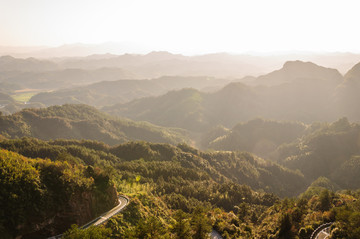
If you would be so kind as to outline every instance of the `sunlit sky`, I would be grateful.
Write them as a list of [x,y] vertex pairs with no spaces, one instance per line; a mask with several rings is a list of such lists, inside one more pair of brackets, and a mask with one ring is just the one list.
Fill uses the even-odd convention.
[[360,17],[360,1],[338,0],[222,0],[215,1],[207,0],[86,0],[0,0],[0,46],[37,46],[41,45],[54,46],[76,43],[98,44],[108,42],[128,42],[160,50],[183,53],[233,52],[231,53],[251,52],[302,51],[341,51],[360,52],[360,33],[359,29]]

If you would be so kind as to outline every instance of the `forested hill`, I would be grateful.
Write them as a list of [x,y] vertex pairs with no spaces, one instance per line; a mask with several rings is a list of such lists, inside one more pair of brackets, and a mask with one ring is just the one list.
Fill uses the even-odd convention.
[[[235,153],[227,152],[207,153],[201,152],[184,144],[180,144],[176,147],[168,144],[154,144],[143,142],[131,142],[111,147],[102,143],[94,141],[61,140],[49,141],[27,138],[0,141],[0,164],[1,178],[0,183],[1,189],[0,196],[7,199],[8,208],[1,207],[1,214],[14,220],[0,220],[0,229],[15,236],[32,233],[58,233],[71,223],[82,224],[91,217],[105,209],[96,204],[101,199],[109,203],[114,196],[110,188],[113,181],[117,186],[119,191],[125,190],[126,182],[133,184],[135,179],[140,183],[148,186],[147,194],[161,195],[168,208],[179,209],[190,212],[200,205],[210,205],[230,210],[236,205],[242,202],[265,206],[271,206],[278,198],[271,192],[281,195],[294,195],[306,188],[306,180],[299,174],[273,163],[266,162],[248,153]],[[81,220],[70,212],[81,214],[88,213]],[[253,188],[267,193],[255,193],[247,184]],[[68,204],[72,204],[68,209],[62,208]],[[36,223],[43,225],[35,228]],[[32,217],[38,217],[32,222]],[[81,199],[80,194],[86,198]],[[85,209],[91,204],[90,209]],[[19,212],[14,214],[12,210]],[[22,229],[18,229],[21,224]]]
[[285,144],[279,147],[273,156],[278,162],[290,168],[300,170],[308,179],[315,179],[320,176],[328,177],[334,183],[345,189],[356,189],[360,187],[360,181],[358,176],[360,173],[360,146],[359,142],[360,132],[360,125],[356,123],[351,123],[345,118],[332,123],[315,123],[310,126],[306,135],[291,143]]
[[247,122],[237,124],[230,130],[222,130],[218,127],[211,130],[202,136],[201,145],[204,148],[209,148],[217,150],[246,151],[251,152],[259,156],[266,158],[271,158],[270,154],[274,152],[281,145],[295,142],[301,138],[306,132],[308,126],[300,122],[267,120],[258,118]]
[[174,144],[187,141],[186,132],[182,130],[159,127],[145,122],[136,122],[129,120],[112,117],[105,114],[92,107],[84,105],[65,105],[39,109],[26,109],[8,116],[0,116],[0,133],[6,137],[13,138],[27,136],[34,137],[45,140],[61,138],[68,139],[85,139],[98,140],[112,145],[132,140],[143,140],[153,142],[157,142],[170,143]]
[[290,169],[301,171],[308,180],[314,180],[319,177],[325,177],[342,189],[356,189],[360,187],[360,179],[356,176],[360,174],[360,146],[359,142],[360,130],[360,123],[350,123],[347,118],[342,118],[332,123],[317,122],[307,125],[297,122],[276,121],[270,120],[257,119],[244,123],[240,123],[231,129],[217,127],[203,135],[202,140],[202,147],[218,150],[248,151],[267,159],[275,161]]
[[66,230],[74,223],[81,225],[97,216],[116,205],[117,199],[116,190],[113,184],[103,170],[99,168],[95,170],[84,165],[73,163],[70,164],[71,156],[63,154],[62,159],[54,162],[47,159],[31,159],[10,151],[0,149],[0,197],[1,201],[0,214],[0,226],[1,238],[46,238],[51,235],[55,235],[61,233]]
[[[65,233],[64,238],[83,238],[90,235],[94,238],[118,237],[123,238],[139,238],[148,233],[156,238],[165,238],[160,235],[173,236],[181,236],[184,230],[178,227],[183,224],[189,238],[197,238],[197,232],[204,236],[214,227],[226,238],[265,238],[270,235],[274,238],[308,238],[317,226],[325,222],[336,220],[337,233],[344,235],[357,235],[353,230],[358,228],[354,218],[359,211],[356,202],[360,195],[352,192],[334,194],[325,189],[332,185],[324,178],[317,179],[300,198],[278,200],[277,196],[263,191],[271,192],[281,195],[295,195],[304,191],[309,183],[302,175],[273,163],[266,162],[248,153],[222,152],[205,153],[183,144],[176,146],[166,144],[154,144],[143,142],[130,142],[112,147],[100,142],[69,140],[44,141],[36,139],[24,138],[10,140],[4,139],[0,141],[0,195],[8,207],[1,207],[0,230],[4,238],[13,238],[19,236],[26,238],[38,238],[57,234],[74,222],[80,225],[112,204],[115,195],[112,187],[114,183],[120,193],[131,194],[131,202],[123,213],[110,220],[104,227],[93,227],[83,232],[74,227]],[[259,192],[253,191],[248,185]]]
[[[166,190],[174,187],[177,183],[171,181],[178,173],[186,175],[190,177],[195,177],[197,180],[214,181],[218,183],[230,183],[245,184],[250,186],[254,189],[264,191],[282,196],[286,196],[295,195],[305,189],[308,183],[302,175],[296,172],[285,168],[275,163],[265,161],[249,153],[233,152],[202,152],[190,147],[185,144],[181,144],[174,146],[167,144],[156,144],[145,142],[130,142],[111,147],[105,144],[94,141],[61,140],[49,141],[42,141],[37,139],[25,138],[20,139],[8,140],[0,141],[0,147],[9,150],[14,151],[25,156],[33,158],[39,157],[54,160],[62,160],[63,155],[72,155],[72,161],[93,166],[98,165],[108,165],[117,168],[121,171],[125,170],[132,175],[142,175],[144,181],[147,178],[158,182],[159,190]],[[196,195],[203,197],[199,191]],[[200,176],[194,172],[201,172]]]

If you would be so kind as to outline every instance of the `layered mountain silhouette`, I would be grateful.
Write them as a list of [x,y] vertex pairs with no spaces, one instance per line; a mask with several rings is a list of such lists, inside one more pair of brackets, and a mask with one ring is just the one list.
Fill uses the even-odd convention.
[[95,82],[104,81],[112,81],[122,79],[133,79],[135,75],[130,72],[125,71],[119,68],[101,68],[93,70],[75,69],[68,68],[70,69],[54,70],[35,72],[29,72],[17,71],[3,72],[0,76],[0,81],[4,83],[15,85],[12,90],[27,89],[25,88],[36,89],[50,89],[48,90],[60,89],[90,84]]
[[[220,87],[229,82],[229,78],[225,79],[201,76],[195,77],[184,76],[197,64],[214,64],[221,59],[225,59],[226,65],[220,67],[229,67],[240,63],[227,54],[217,54],[191,57],[171,54],[167,52],[153,52],[146,55],[135,55],[127,54],[119,56],[109,55],[80,58],[59,59],[53,62],[44,60],[44,64],[54,66],[58,69],[38,72],[25,72],[17,70],[13,71],[3,71],[0,77],[1,84],[9,88],[18,86],[22,89],[29,87],[47,89],[61,89],[35,95],[29,102],[47,106],[56,104],[73,103],[89,104],[98,107],[106,106],[104,110],[113,114],[138,120],[142,120],[165,126],[180,127],[199,130],[208,129],[217,125],[223,125],[230,128],[241,121],[247,121],[257,117],[285,120],[297,120],[307,123],[315,121],[333,121],[340,117],[345,116],[352,120],[360,119],[360,113],[355,110],[358,99],[359,65],[355,66],[343,77],[337,70],[320,66],[310,62],[294,61],[286,62],[281,69],[272,72],[258,77],[247,77],[243,79],[247,84],[242,83],[237,80],[217,91]],[[181,72],[180,76],[171,76],[155,78],[148,80],[132,80],[142,75],[152,76],[165,73],[160,69],[171,62],[178,62],[172,67],[166,67],[166,72],[173,75],[179,72],[182,68],[177,65],[179,61],[187,63],[186,72]],[[3,67],[11,61],[15,64],[11,67],[27,63],[35,65],[43,61],[32,59],[18,59],[10,57],[2,57]],[[194,90],[180,90],[184,88],[193,88]],[[210,70],[220,69],[215,67]]]
[[[325,120],[335,120],[342,116],[336,107],[335,90],[342,82],[342,76],[337,70],[325,68],[312,63],[296,61],[285,63],[282,69],[254,79],[254,81],[274,81],[279,78],[278,83],[271,86],[259,86],[253,87],[245,85],[239,82],[233,82],[216,92],[212,93],[206,93],[191,89],[170,92],[162,96],[140,99],[124,104],[118,104],[111,107],[104,108],[104,110],[113,114],[167,126],[184,127],[198,130],[214,126],[218,124],[228,127],[233,127],[236,123],[259,117],[283,120],[298,120],[304,122],[309,122]],[[184,123],[191,121],[192,125]]]
[[255,84],[262,85],[266,85],[270,86],[275,85],[297,81],[312,80],[318,80],[333,81],[338,84],[342,79],[342,75],[335,69],[326,68],[315,64],[311,62],[293,61],[287,61],[280,70],[277,70],[265,75],[258,77]]
[[15,58],[11,56],[1,56],[0,59],[0,71],[15,71],[32,72],[41,71],[54,70],[58,68],[57,64],[48,60],[40,60],[33,58],[22,59],[20,58]]
[[201,90],[211,90],[220,88],[229,81],[221,79],[217,79],[208,77],[188,77],[164,76],[164,77],[148,80],[128,80],[104,81],[84,86],[59,90],[50,92],[43,92],[31,97],[30,102],[38,102],[48,106],[52,105],[71,104],[76,103],[87,104],[99,107],[110,105],[122,102],[123,103],[136,99],[151,96],[157,96],[165,93],[171,90],[177,90],[189,87]]

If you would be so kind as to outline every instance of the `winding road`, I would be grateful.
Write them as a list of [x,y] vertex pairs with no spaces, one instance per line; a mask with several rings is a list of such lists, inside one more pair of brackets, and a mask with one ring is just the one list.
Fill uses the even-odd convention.
[[210,239],[223,239],[223,238],[217,231],[213,230],[212,231],[209,236],[210,236]]
[[328,227],[324,229],[319,232],[315,238],[316,239],[325,239],[329,237],[330,233],[330,227]]
[[107,212],[98,217],[86,224],[81,227],[83,229],[85,229],[91,226],[97,226],[102,224],[108,220],[113,216],[119,213],[122,209],[126,207],[129,202],[129,200],[127,197],[123,196],[118,196],[119,205],[118,203],[118,205]]
[[326,239],[330,235],[330,231],[331,225],[335,222],[329,222],[331,223],[326,223],[321,225],[317,228],[315,229],[310,238],[311,239]]
[[[115,215],[119,213],[126,207],[130,200],[125,196],[119,195],[118,198],[119,204],[110,210],[104,213],[100,216],[80,227],[80,228],[85,229],[90,227],[91,226],[96,226],[100,225],[104,223],[108,220]],[[223,238],[217,231],[213,230],[212,231],[209,235],[210,239],[223,239]],[[57,239],[61,238],[63,234],[62,234],[51,237],[47,238],[49,239]]]
[[[84,225],[79,228],[85,229],[90,227],[91,226],[96,226],[100,225],[104,223],[112,217],[120,212],[126,207],[130,200],[125,196],[120,195],[119,194],[118,199],[119,204],[110,210],[104,213],[100,216],[91,221]],[[51,237],[47,238],[49,239],[57,239],[62,237],[62,234]]]

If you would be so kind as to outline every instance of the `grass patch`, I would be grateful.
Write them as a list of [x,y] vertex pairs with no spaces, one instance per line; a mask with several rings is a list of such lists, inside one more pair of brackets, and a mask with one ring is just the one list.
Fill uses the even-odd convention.
[[28,93],[24,93],[11,95],[13,99],[19,102],[28,102],[32,96],[33,96],[37,93],[35,92],[26,92]]

